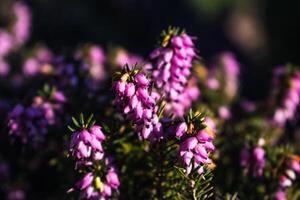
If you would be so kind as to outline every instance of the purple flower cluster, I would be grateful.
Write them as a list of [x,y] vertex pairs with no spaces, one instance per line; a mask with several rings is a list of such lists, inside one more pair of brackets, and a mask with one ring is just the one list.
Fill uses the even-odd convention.
[[102,141],[104,141],[106,137],[105,136],[103,132],[101,127],[96,125],[93,125],[89,130],[85,129],[83,129],[79,131],[73,133],[72,136],[70,147],[70,151],[72,155],[76,160],[76,168],[77,168],[83,165],[83,166],[92,165],[92,162],[102,160],[104,156],[104,153],[102,145]]
[[104,50],[99,46],[97,45],[91,45],[86,47],[75,52],[75,56],[74,54],[75,60],[81,61],[81,69],[86,72],[88,72],[88,76],[89,76],[86,80],[87,86],[91,89],[96,89],[99,87],[99,83],[103,82],[106,78],[107,76],[105,67],[106,57]]
[[[192,37],[184,33],[179,35],[168,35],[165,37],[171,37],[169,44],[165,47],[159,47],[152,52],[150,56],[151,59],[155,59],[156,63],[152,70],[152,74],[154,82],[156,86],[161,94],[165,98],[167,102],[166,111],[174,114],[177,116],[183,116],[185,110],[189,108],[190,104],[184,102],[190,102],[194,100],[199,96],[199,92],[197,87],[193,87],[189,89],[188,84],[189,78],[191,74],[192,62],[196,56],[196,52],[193,41]],[[192,93],[192,96],[186,95],[186,93]],[[192,90],[192,92],[188,92],[185,90]]]
[[52,98],[51,101],[47,100],[43,97],[41,96],[37,96],[33,99],[33,103],[32,106],[36,108],[38,108],[42,110],[44,114],[44,118],[46,119],[48,124],[51,125],[57,124],[57,126],[60,122],[60,117],[58,117],[63,115],[63,105],[66,101],[66,98],[64,94],[60,91],[56,91],[52,94]]
[[52,100],[47,100],[41,96],[36,96],[33,101],[32,105],[28,107],[24,107],[24,106],[20,104],[16,105],[14,109],[9,113],[8,118],[8,126],[10,134],[19,137],[23,143],[27,143],[31,140],[33,144],[37,144],[43,141],[46,134],[47,134],[49,125],[52,125],[60,123],[57,116],[63,112],[63,104],[66,100],[66,99],[63,93],[56,90],[52,95]]
[[195,135],[189,136],[187,132],[188,130],[188,125],[184,122],[182,122],[177,128],[176,133],[176,137],[181,138],[181,137],[185,138],[183,142],[180,144],[179,155],[182,161],[186,168],[186,174],[190,174],[193,169],[197,169],[198,174],[202,174],[204,169],[203,165],[211,164],[212,162],[210,158],[209,159],[209,154],[215,150],[215,147],[213,143],[214,136],[214,132],[212,127],[210,127],[207,123],[207,127],[197,132]]
[[24,44],[27,40],[29,36],[31,23],[31,15],[29,9],[24,3],[20,2],[17,2],[12,5],[12,9],[13,17],[11,20],[12,21],[11,26],[4,28],[0,28],[0,76],[4,76],[8,74],[10,69],[10,66],[6,60],[7,55]]
[[[266,163],[265,151],[263,147],[259,144],[251,151],[245,148],[242,149],[240,155],[240,164],[244,169],[248,171],[251,167],[254,178],[255,177],[260,177],[264,174],[263,173]],[[260,140],[263,141],[263,139]]]
[[9,113],[8,117],[8,121],[9,133],[12,135],[19,137],[22,141],[23,143],[27,143],[31,140],[33,144],[43,141],[44,137],[47,133],[47,125],[48,125],[47,121],[44,117],[44,113],[42,109],[35,107],[32,106],[28,107],[24,107],[23,105],[19,104],[15,106],[15,108]]
[[105,177],[102,178],[106,181],[102,182],[101,178],[95,174],[91,172],[86,173],[83,178],[83,179],[79,181],[76,185],[81,191],[81,193],[79,199],[100,200],[110,199],[112,195],[112,190],[117,190],[120,185],[120,182],[117,174],[115,169],[113,165],[107,161],[109,159],[106,159],[107,173]]
[[293,157],[288,159],[285,171],[284,170],[284,174],[280,175],[279,180],[279,188],[277,192],[275,193],[274,198],[276,200],[286,200],[286,189],[292,186],[293,182],[296,178],[297,175],[295,174],[300,174],[300,163],[299,158],[293,158]]
[[53,84],[55,84],[58,88],[62,88],[63,89],[71,87],[71,88],[75,87],[78,83],[78,75],[77,77],[75,66],[71,63],[67,63],[65,62],[63,57],[60,56],[53,59],[53,63],[51,64],[53,67],[54,68],[55,67]]
[[26,59],[23,64],[23,72],[25,76],[33,76],[42,73],[42,74],[46,74],[50,73],[51,69],[49,69],[49,63],[51,63],[54,56],[50,50],[46,47],[42,46],[38,46],[34,51],[33,55],[32,55],[27,58]]
[[124,114],[126,114],[127,118],[133,122],[135,126],[135,129],[143,139],[147,139],[151,141],[162,137],[162,130],[158,115],[157,116],[158,108],[157,102],[160,96],[157,93],[150,90],[150,82],[143,73],[136,70],[132,70],[131,72],[127,72],[116,82],[115,87],[115,91],[116,95],[115,104],[121,109],[122,109]]
[[[297,111],[300,101],[300,73],[298,72],[297,72],[290,78],[289,83],[289,87],[285,94],[282,101],[282,105],[278,108],[276,110],[273,117],[274,122],[280,126],[284,126],[286,122],[293,119]],[[286,72],[282,70],[276,70],[275,72],[277,76],[281,75]],[[274,80],[274,84],[278,84],[278,78],[276,83]]]
[[[76,188],[81,189],[80,199],[98,200],[99,199],[109,199],[112,195],[112,190],[117,190],[120,184],[120,182],[115,168],[112,163],[112,157],[104,157],[104,151],[102,143],[106,138],[105,134],[102,131],[102,127],[97,125],[93,125],[88,128],[83,128],[79,131],[73,132],[70,147],[70,152],[72,156],[76,161],[75,165],[75,169],[85,170],[85,169],[90,171],[86,172],[83,178],[76,184]],[[101,161],[105,162],[101,162],[104,166],[92,168],[91,172],[89,166],[98,165]],[[105,173],[105,182],[101,182],[104,177]],[[104,167],[107,171],[103,172]],[[68,191],[72,192],[73,188]]]

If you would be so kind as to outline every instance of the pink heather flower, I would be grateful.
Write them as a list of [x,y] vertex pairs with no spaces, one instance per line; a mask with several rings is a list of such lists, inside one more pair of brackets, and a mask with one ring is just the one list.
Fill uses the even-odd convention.
[[66,101],[66,98],[64,94],[62,93],[64,92],[59,91],[55,91],[53,95],[53,99],[58,102],[63,103],[67,102]]
[[[21,138],[22,142],[26,143],[32,140],[33,144],[37,144],[43,140],[48,131],[49,125],[60,125],[60,119],[58,116],[63,116],[63,105],[64,101],[61,101],[64,97],[63,93],[59,91],[55,91],[53,95],[54,98],[50,100],[47,100],[41,96],[37,96],[33,98],[32,105],[28,107],[24,107],[24,106],[20,104],[16,105],[14,109],[9,113],[8,118],[8,126],[10,130],[10,134]],[[61,96],[59,100],[54,97]]]
[[[287,121],[293,120],[298,109],[300,101],[300,74],[298,71],[293,74],[289,78],[290,85],[285,94],[279,106],[275,111],[273,116],[273,120],[278,126],[283,127]],[[281,84],[283,79],[286,78],[288,72],[282,67],[278,67],[280,68],[275,69],[274,76],[272,81],[274,85],[280,87],[280,83]],[[279,93],[279,91],[275,90],[273,92],[274,99]],[[280,70],[280,74],[276,72]]]
[[284,188],[286,187],[290,187],[292,185],[292,181],[287,177],[285,175],[281,175],[279,179],[280,182],[280,186]]
[[10,200],[24,200],[26,199],[26,195],[24,191],[22,189],[16,188],[12,188],[14,189],[10,189],[7,193],[7,198],[5,199]]
[[117,173],[113,170],[111,170],[111,172],[110,170],[106,176],[106,178],[108,185],[110,185],[112,188],[117,189],[119,187],[120,183]]
[[38,60],[37,59],[32,57],[33,58],[28,58],[24,63],[23,67],[23,71],[25,75],[30,76],[37,75],[35,74],[39,73],[39,71],[41,66]]
[[[192,38],[186,34],[182,34],[180,35],[172,37],[167,47],[160,47],[156,49],[151,53],[150,58],[156,60],[156,64],[151,70],[153,79],[156,86],[161,95],[165,97],[167,102],[166,109],[165,107],[166,112],[174,114],[177,116],[183,116],[186,110],[191,107],[191,102],[198,98],[200,93],[194,82],[192,87],[188,87],[188,82],[191,74],[192,62],[196,55],[196,51],[193,42]],[[191,94],[195,93],[195,95]]]
[[73,132],[70,147],[70,151],[73,156],[76,160],[76,168],[83,165],[90,165],[92,161],[98,160],[102,160],[104,156],[104,153],[102,145],[102,141],[106,140],[105,139],[105,136],[102,131],[100,126],[94,125],[89,130],[85,129],[74,133]]
[[44,114],[44,117],[49,125],[55,125],[53,124],[59,125],[61,120],[59,116],[62,116],[63,114],[63,105],[66,101],[66,99],[64,95],[61,91],[55,91],[52,95],[52,99],[47,100],[41,96],[36,96],[33,100],[32,106],[34,107],[42,110]]
[[290,168],[296,172],[300,174],[300,162],[296,160],[292,159],[291,160],[289,164]]
[[240,68],[239,64],[234,56],[235,55],[229,52],[225,52],[221,57],[221,62],[223,66],[224,73],[225,79],[225,86],[224,91],[225,89],[225,93],[231,100],[236,94],[238,89],[239,81]]
[[116,50],[116,55],[114,59],[116,65],[121,68],[126,64],[129,66],[133,66],[135,65],[143,62],[143,58],[141,56],[134,54],[132,54],[126,51],[125,49],[120,48]]
[[95,80],[97,81],[101,81],[105,80],[106,76],[105,68],[104,63],[106,59],[106,56],[102,48],[98,46],[94,45],[95,46],[91,46],[88,51],[88,65],[90,65],[90,69],[89,69],[91,77]]
[[219,115],[222,119],[227,120],[231,118],[231,113],[229,109],[227,109],[229,108],[225,106],[221,106],[218,111],[219,111]]
[[16,46],[21,46],[26,42],[29,37],[31,25],[31,14],[29,8],[24,3],[20,2],[16,2],[13,7],[13,11],[15,15],[16,19],[15,23],[13,25],[13,29],[14,41]]
[[159,97],[158,94],[150,90],[150,82],[142,72],[139,72],[133,76],[131,82],[127,80],[122,80],[117,81],[114,88],[116,95],[115,104],[122,110],[129,120],[133,122],[136,130],[143,139],[147,139],[152,141],[162,137],[161,123],[160,123],[157,115],[158,107],[156,103]]
[[36,50],[36,52],[35,52],[37,60],[38,60],[42,63],[47,63],[51,62],[54,57],[53,53],[48,48],[44,46],[39,46]]
[[212,90],[215,90],[219,89],[220,85],[219,81],[215,78],[209,78],[207,81],[207,87]]
[[178,127],[176,129],[176,137],[180,138],[186,133],[187,129],[187,124],[185,122],[181,122],[183,123],[180,123]]
[[[197,100],[197,99],[200,95],[200,91],[197,86],[196,84],[196,80],[195,79],[191,79],[185,89],[182,94],[178,96],[177,101],[175,101],[166,105],[165,110],[168,113],[175,112],[176,114],[176,116],[183,116],[188,108],[191,108],[192,104],[193,101]],[[172,95],[176,96],[176,93],[172,93]]]
[[276,200],[286,200],[286,195],[284,191],[283,190],[279,190],[275,193],[274,198]]
[[6,62],[0,58],[0,76],[4,76],[8,75],[9,71],[10,71],[10,67],[9,63]]
[[217,131],[217,127],[213,119],[209,117],[205,117],[204,122],[207,127],[209,127],[215,134]]
[[[120,183],[117,173],[115,169],[111,164],[108,164],[104,167],[108,168],[106,176],[100,177],[93,173],[94,172],[89,172],[85,174],[83,178],[78,182],[77,181],[76,187],[81,191],[80,195],[80,199],[85,199],[90,200],[99,199],[103,200],[108,199],[112,196],[112,192],[119,189]],[[73,188],[70,190],[68,191],[73,191]]]
[[49,73],[49,70],[45,69],[45,66],[50,63],[52,62],[53,58],[52,52],[46,47],[42,46],[39,46],[35,48],[33,54],[26,58],[23,64],[23,72],[25,75],[26,76],[34,76],[41,73]]
[[300,171],[300,162],[293,158],[289,158],[287,162],[287,168],[286,168],[284,173],[279,176],[279,188],[278,192],[275,193],[275,199],[286,199],[285,193],[285,189],[292,186],[293,185],[293,181],[296,180],[296,173],[299,173]]
[[256,147],[255,147],[253,151],[254,165],[254,176],[260,177],[261,176],[262,176],[266,161],[265,160],[265,151],[262,147],[258,146]]
[[74,55],[74,58],[81,63],[81,69],[82,71],[87,73],[88,75],[85,80],[85,82],[88,88],[92,90],[96,90],[100,88],[101,87],[101,83],[106,80],[107,76],[107,73],[105,68],[106,56],[106,55],[104,51],[101,46],[95,45],[91,45],[87,47],[77,50]]
[[[209,135],[206,131],[208,130],[206,129],[202,130],[200,130],[195,136],[191,137],[189,137],[180,144],[179,155],[183,163],[186,168],[186,173],[188,174],[194,169],[198,168],[198,172],[199,174],[203,173],[203,166],[212,162],[209,157],[209,153],[213,151],[214,151],[215,148],[212,142],[213,141],[213,137]],[[180,124],[177,130],[184,125]]]
[[4,57],[12,50],[13,46],[13,37],[7,32],[1,29],[0,30],[0,58],[3,58]]

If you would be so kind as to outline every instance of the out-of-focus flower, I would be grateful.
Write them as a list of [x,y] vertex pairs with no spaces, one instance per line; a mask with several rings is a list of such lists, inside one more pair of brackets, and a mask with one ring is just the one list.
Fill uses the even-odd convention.
[[257,145],[252,149],[250,147],[250,149],[245,147],[243,148],[242,149],[240,153],[240,164],[244,171],[248,172],[250,169],[254,177],[261,177],[263,174],[266,163],[266,153],[263,147],[264,143],[265,143],[263,138],[260,138]]
[[23,64],[23,73],[27,76],[33,76],[35,75],[49,73],[45,70],[45,66],[52,62],[52,60],[54,57],[51,51],[46,47],[42,46],[39,46],[34,49],[34,53],[30,57],[26,58]]
[[279,190],[275,193],[274,198],[276,200],[286,200],[286,196],[284,191],[283,190]]
[[34,97],[33,101],[31,106],[26,107],[20,104],[16,105],[14,109],[8,114],[8,125],[10,134],[19,137],[22,141],[24,143],[32,142],[34,145],[39,143],[43,141],[46,134],[47,134],[49,125],[60,124],[60,119],[57,115],[62,116],[63,108],[63,104],[66,100],[62,92],[53,90],[52,96],[48,99],[42,96],[38,96]]
[[224,106],[221,106],[218,111],[219,111],[219,115],[222,119],[227,120],[231,118],[231,112],[228,107]]
[[9,189],[7,192],[7,200],[24,200],[26,199],[26,195],[24,191],[21,189],[15,188],[11,188],[13,189]]
[[114,62],[118,67],[122,68],[123,66],[127,64],[129,66],[135,66],[137,64],[142,63],[143,60],[141,56],[127,52],[125,49],[121,48],[117,48],[115,52]]
[[207,83],[207,87],[212,90],[217,90],[220,86],[220,85],[219,81],[215,78],[208,78]]
[[254,165],[254,169],[253,173],[255,177],[259,177],[262,176],[266,161],[265,155],[265,151],[262,146],[258,146],[256,147],[255,147],[253,151]]
[[225,78],[224,89],[225,94],[229,99],[233,99],[236,95],[239,85],[239,78],[240,68],[239,64],[236,59],[234,55],[235,54],[229,53],[231,52],[227,52],[221,55],[221,59],[220,61],[223,68]]
[[[279,107],[275,110],[273,117],[273,121],[278,125],[282,127],[284,126],[286,122],[292,120],[294,117],[296,113],[299,106],[300,100],[300,73],[297,71],[294,73],[289,77],[285,77],[287,74],[287,69],[280,67],[274,70],[273,84],[278,85],[283,83],[284,78],[287,78],[288,84],[288,88],[285,92],[283,98],[280,103]],[[274,91],[274,95],[276,96],[278,92],[279,91]]]
[[15,15],[15,21],[13,25],[13,28],[14,42],[17,47],[22,46],[28,39],[30,34],[31,22],[31,14],[29,8],[24,3],[20,2],[16,2],[13,6],[13,11]]
[[104,51],[100,46],[96,45],[89,45],[85,47],[76,51],[74,57],[75,59],[81,63],[81,70],[88,73],[88,75],[85,80],[88,88],[94,90],[99,88],[104,80],[106,80],[106,75],[107,77],[105,66],[106,59],[106,55]]
[[0,58],[2,58],[6,56],[12,49],[13,47],[13,38],[9,33],[4,30],[0,29]]
[[10,67],[9,63],[5,62],[4,60],[0,58],[0,76],[4,76],[8,75],[9,71],[10,71]]

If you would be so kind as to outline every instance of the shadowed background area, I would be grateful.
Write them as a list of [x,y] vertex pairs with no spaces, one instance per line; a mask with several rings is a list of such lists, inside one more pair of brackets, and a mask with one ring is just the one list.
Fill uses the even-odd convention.
[[95,0],[84,1],[78,0],[27,0],[34,14],[33,29],[33,36],[30,42],[43,41],[51,47],[59,51],[63,48],[71,47],[87,41],[99,43],[107,47],[112,44],[119,44],[134,52],[142,52],[145,56],[153,49],[153,45],[161,30],[170,25],[178,26],[186,28],[190,34],[198,37],[200,54],[208,63],[215,53],[226,50],[235,52],[243,66],[243,91],[247,91],[248,98],[262,98],[266,92],[269,74],[272,66],[288,62],[299,64],[300,60],[298,55],[300,40],[298,36],[300,32],[299,12],[297,12],[297,1],[293,0],[283,4],[278,0],[251,1],[247,0],[191,0],[187,1],[175,0],[147,0],[143,1],[135,0],[105,0],[101,1]]

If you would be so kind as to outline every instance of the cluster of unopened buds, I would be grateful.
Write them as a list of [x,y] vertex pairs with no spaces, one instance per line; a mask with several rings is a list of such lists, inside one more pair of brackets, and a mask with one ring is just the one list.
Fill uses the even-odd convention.
[[183,122],[179,124],[176,130],[176,137],[182,140],[179,150],[179,155],[186,169],[186,173],[190,175],[191,171],[197,169],[198,174],[202,174],[204,171],[204,165],[212,164],[212,160],[209,158],[209,154],[215,150],[215,145],[214,147],[213,141],[215,136],[215,132],[214,127],[210,126],[210,120],[208,123],[204,122],[204,127],[202,127],[198,130],[194,130],[195,128],[193,123],[189,122]]
[[76,162],[76,168],[79,166],[83,165],[88,166],[88,165],[92,165],[93,161],[98,161],[103,159],[104,155],[103,146],[102,148],[102,143],[105,139],[105,136],[101,129],[101,127],[96,125],[92,125],[89,129],[85,129],[85,128],[79,131],[73,133],[72,135],[70,147],[70,151],[73,157],[75,158]]
[[151,83],[143,72],[135,69],[130,70],[128,67],[125,67],[125,73],[122,73],[119,80],[115,83],[115,92],[116,94],[115,105],[121,109],[128,119],[134,123],[136,132],[140,135],[143,139],[154,140],[158,139],[162,137],[162,130],[158,115],[158,111],[159,109],[157,104],[160,96],[155,92],[151,90]]
[[[292,120],[294,117],[298,109],[300,101],[300,72],[296,71],[291,77],[288,81],[288,88],[284,96],[282,101],[282,105],[278,108],[276,110],[274,116],[274,120],[278,125],[283,126],[284,126],[286,122]],[[285,76],[287,73],[287,68],[278,68],[274,71],[275,77],[273,81],[273,84],[278,85],[283,83],[281,82],[280,81],[280,77]]]
[[[75,188],[81,190],[80,191],[80,199],[89,199],[94,200],[103,199],[108,199],[113,195],[113,190],[117,190],[120,184],[116,169],[115,168],[112,163],[112,158],[105,155],[102,143],[106,138],[101,126],[95,125],[95,121],[92,120],[93,116],[92,114],[85,122],[83,115],[80,115],[80,120],[78,121],[74,118],[72,118],[75,128],[70,126],[69,125],[69,129],[73,132],[72,134],[70,146],[70,154],[75,161],[75,169],[77,170],[84,171],[85,173],[82,179],[76,183]],[[71,192],[75,189],[72,188],[67,192]],[[101,181],[105,179],[104,183]],[[80,129],[76,131],[76,129]]]
[[[58,115],[62,116],[63,110],[63,104],[65,103],[66,99],[63,93],[59,91],[52,90],[51,95],[47,98],[42,95],[35,96],[32,103],[28,108],[20,104],[16,105],[13,110],[9,113],[8,118],[8,126],[10,134],[19,137],[24,144],[30,141],[34,144],[36,144],[44,140],[44,138],[48,131],[49,125],[59,124],[59,119]],[[44,87],[46,88],[51,89],[48,87]]]
[[154,83],[161,95],[165,95],[164,96],[167,102],[165,110],[170,113],[182,117],[187,109],[188,109],[192,101],[196,99],[200,94],[200,93],[197,87],[192,86],[196,84],[189,84],[189,83],[193,61],[197,56],[195,47],[193,42],[193,38],[183,32],[179,32],[179,30],[175,28],[170,28],[166,34],[165,32],[161,46],[156,49],[151,53],[150,58],[157,61],[156,62],[151,70],[153,78]]
[[254,177],[261,177],[263,174],[266,163],[266,158],[265,154],[266,154],[264,149],[263,146],[265,142],[264,139],[260,138],[258,142],[258,145],[253,148],[250,152],[247,148],[243,148],[241,151],[240,158],[240,165],[246,170],[252,169],[252,173]]
[[277,192],[276,192],[274,196],[275,200],[286,200],[286,189],[292,186],[294,181],[296,180],[297,176],[296,174],[300,174],[300,160],[298,156],[293,155],[288,159],[287,160],[286,165],[286,169],[284,173],[284,174],[279,176],[279,188]]

